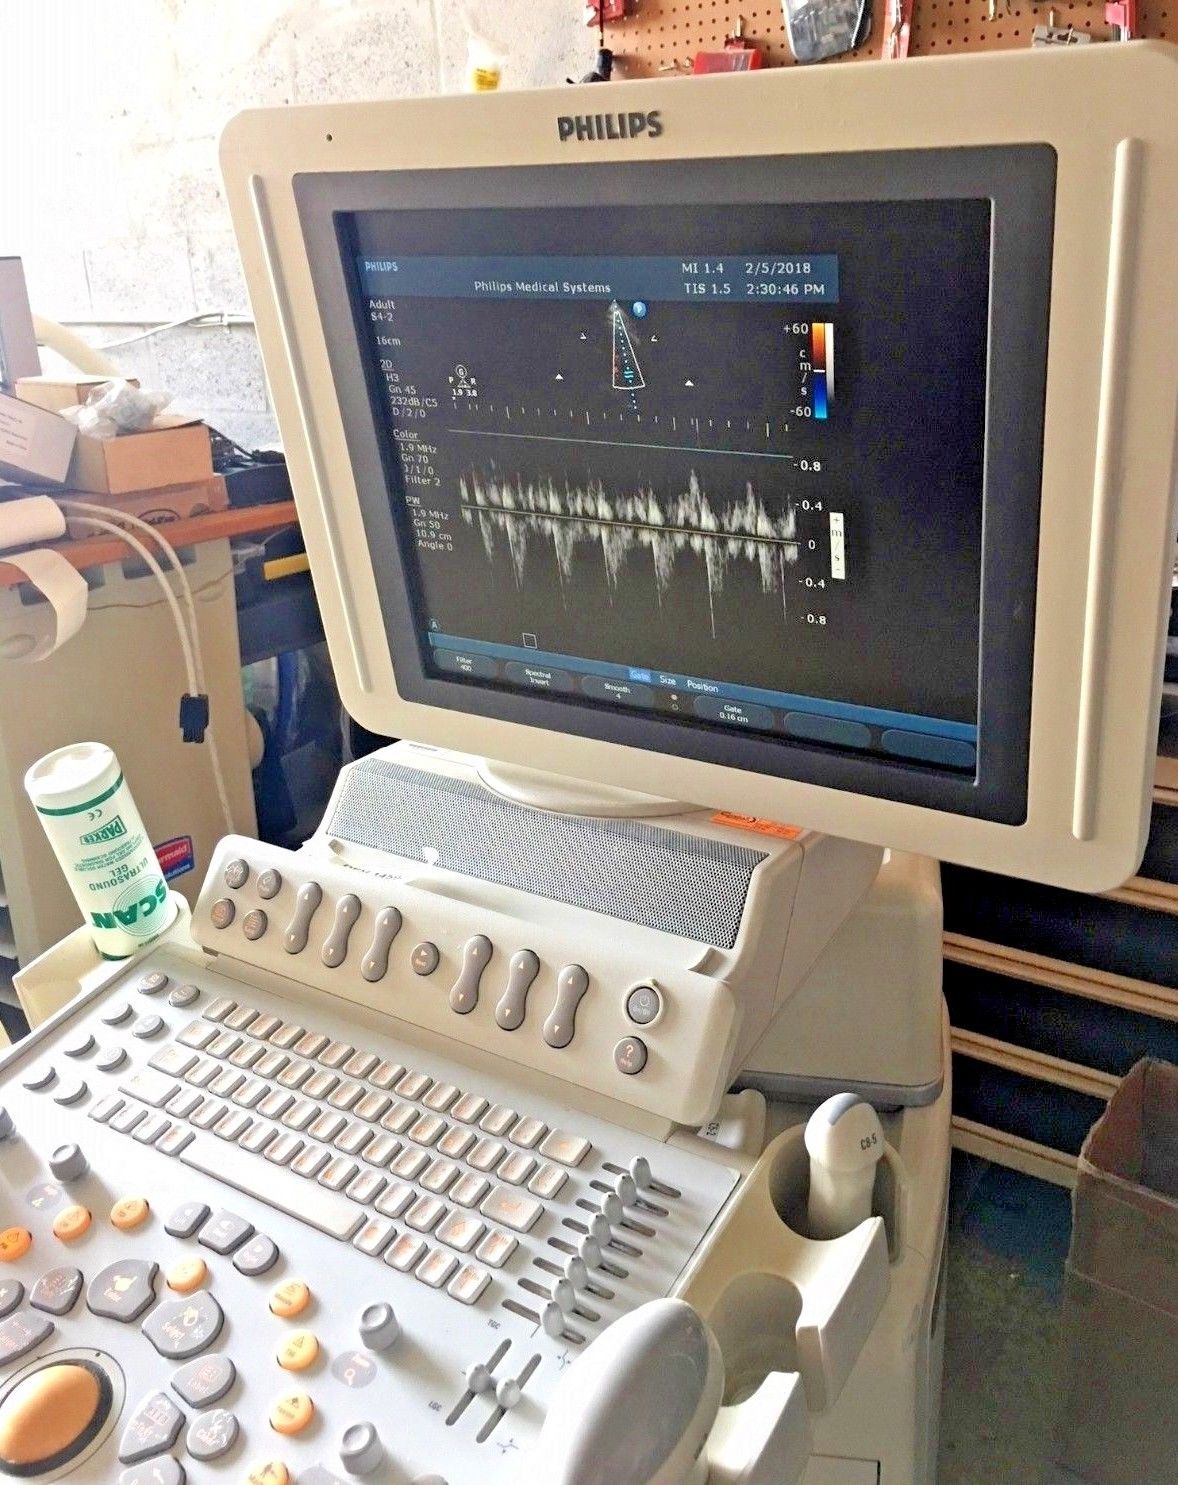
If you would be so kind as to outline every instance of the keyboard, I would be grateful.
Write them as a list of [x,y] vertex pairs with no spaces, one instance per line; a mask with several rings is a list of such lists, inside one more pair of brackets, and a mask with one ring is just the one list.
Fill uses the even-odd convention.
[[6,1395],[48,1360],[61,1362],[75,1382],[93,1367],[105,1410],[71,1465],[71,1479],[153,1485],[245,1478],[253,1485],[325,1485],[362,1476],[392,1484],[493,1485],[516,1477],[558,1375],[614,1318],[673,1289],[739,1180],[721,1157],[653,1140],[583,1111],[450,1040],[270,972],[163,946],[14,1049],[0,1066],[0,1102],[16,1128],[0,1148],[0,1441]]

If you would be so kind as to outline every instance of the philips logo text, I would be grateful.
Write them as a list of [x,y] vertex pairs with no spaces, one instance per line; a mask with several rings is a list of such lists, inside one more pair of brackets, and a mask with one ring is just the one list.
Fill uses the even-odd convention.
[[557,116],[558,133],[561,142],[576,141],[633,139],[643,135],[655,139],[664,133],[660,110],[653,111],[586,115],[571,115]]

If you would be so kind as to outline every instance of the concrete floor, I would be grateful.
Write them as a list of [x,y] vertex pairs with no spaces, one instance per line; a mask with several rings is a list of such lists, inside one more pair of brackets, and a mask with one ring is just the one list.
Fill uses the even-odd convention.
[[1054,1437],[1060,1397],[1059,1300],[1070,1229],[1070,1192],[955,1154],[951,1204],[948,1309],[938,1485],[1078,1485],[1078,1477],[1053,1464]]

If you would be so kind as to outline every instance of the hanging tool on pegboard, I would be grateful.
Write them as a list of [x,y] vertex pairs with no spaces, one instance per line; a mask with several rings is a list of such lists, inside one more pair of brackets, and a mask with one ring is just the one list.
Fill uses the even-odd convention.
[[870,32],[872,23],[872,0],[783,0],[783,10],[790,47],[797,63],[809,63],[852,52],[863,44]]
[[694,57],[692,70],[695,75],[719,73],[745,72],[761,69],[764,65],[764,56],[754,41],[744,34],[744,17],[738,15],[733,31],[725,38],[722,50],[702,50]]
[[1106,0],[1104,12],[1106,23],[1113,28],[1113,40],[1128,41],[1139,35],[1137,11],[1137,0]]
[[885,37],[882,55],[884,60],[898,60],[906,58],[909,54],[911,42],[911,29],[914,4],[912,0],[887,0],[885,15]]
[[598,29],[598,48],[593,67],[579,79],[568,78],[567,82],[593,83],[610,81],[613,73],[614,53],[607,44],[605,26],[609,23],[623,20],[634,12],[634,0],[590,0],[584,11],[585,24]]

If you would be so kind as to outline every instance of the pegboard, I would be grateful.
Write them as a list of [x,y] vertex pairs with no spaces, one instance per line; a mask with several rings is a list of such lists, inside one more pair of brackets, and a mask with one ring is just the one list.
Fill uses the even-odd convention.
[[[607,42],[617,54],[619,76],[644,77],[689,72],[696,52],[722,49],[725,38],[735,30],[739,16],[743,21],[743,34],[761,49],[767,66],[795,65],[787,40],[781,0],[637,0],[634,15],[607,27]],[[910,56],[1030,47],[1034,26],[1047,23],[1052,9],[1057,23],[1104,38],[1110,33],[1104,18],[1104,0],[1074,0],[1070,3],[1032,5],[1026,0],[997,0],[997,19],[990,19],[990,0],[913,0]],[[1151,39],[1178,40],[1178,0],[1138,0],[1138,34]],[[856,52],[836,61],[878,60],[883,52],[886,0],[874,0],[870,36]]]

